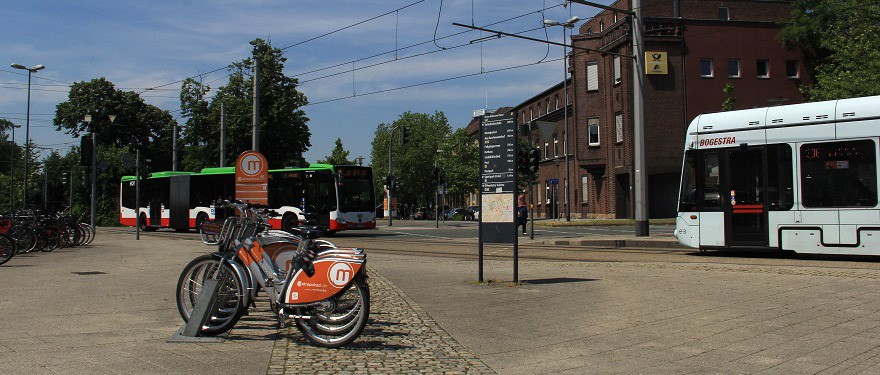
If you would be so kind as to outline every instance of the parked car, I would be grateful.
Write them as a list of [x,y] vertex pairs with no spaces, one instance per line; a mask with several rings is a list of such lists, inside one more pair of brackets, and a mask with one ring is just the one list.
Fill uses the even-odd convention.
[[470,213],[466,209],[462,208],[453,208],[447,212],[447,220],[471,220],[473,219]]
[[380,205],[376,206],[375,211],[376,218],[379,219],[384,218],[384,207],[381,203]]
[[429,208],[425,207],[419,207],[413,215],[413,219],[416,220],[433,220],[434,218],[433,210]]

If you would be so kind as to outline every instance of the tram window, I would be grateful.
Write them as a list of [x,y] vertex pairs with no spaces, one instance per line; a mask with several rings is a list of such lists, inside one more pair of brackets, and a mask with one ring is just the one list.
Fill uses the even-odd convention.
[[792,154],[791,147],[786,144],[779,144],[767,146],[768,170],[768,188],[767,195],[770,210],[779,211],[790,210],[793,206],[793,179]]
[[720,180],[719,157],[718,152],[704,153],[702,176],[703,200],[703,210],[719,209],[721,200],[720,189]]
[[804,144],[800,149],[801,167],[801,180],[804,207],[872,207],[877,205],[877,184],[875,146],[872,140]]
[[690,212],[697,211],[697,191],[696,176],[695,151],[688,151],[685,156],[681,182],[679,206],[679,212]]

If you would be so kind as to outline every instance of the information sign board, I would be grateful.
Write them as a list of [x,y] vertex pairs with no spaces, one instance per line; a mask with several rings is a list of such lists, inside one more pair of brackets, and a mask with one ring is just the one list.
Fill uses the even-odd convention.
[[260,204],[268,204],[268,164],[266,159],[263,155],[256,151],[245,151],[237,158],[235,166],[235,182],[236,192],[235,197],[237,200]]
[[516,239],[515,217],[516,181],[516,154],[517,142],[515,117],[513,113],[485,115],[480,128],[480,143],[481,155],[480,170],[481,224],[482,242],[491,243],[514,243]]

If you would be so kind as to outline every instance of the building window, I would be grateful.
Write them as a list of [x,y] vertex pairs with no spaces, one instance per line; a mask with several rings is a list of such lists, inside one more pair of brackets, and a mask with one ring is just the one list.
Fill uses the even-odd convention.
[[720,20],[726,21],[730,20],[729,8],[725,7],[719,7],[718,10],[718,16]]
[[713,59],[709,58],[700,59],[700,76],[704,78],[710,78],[714,76],[714,66]]
[[530,107],[529,111],[529,115],[530,121],[534,120],[534,116],[533,111]]
[[541,107],[541,105],[539,102],[537,105],[537,111],[539,118],[542,114]]
[[559,96],[558,93],[555,97],[555,109],[559,110]]
[[728,77],[731,78],[740,78],[741,76],[741,69],[740,60],[738,59],[728,59]]
[[546,102],[546,113],[549,114],[551,112],[550,99],[548,98]]
[[600,142],[599,129],[598,118],[591,118],[587,120],[588,130],[588,146],[599,146]]
[[549,181],[545,181],[545,201],[548,206],[551,202],[550,200],[551,194],[551,185]]
[[616,139],[616,143],[622,143],[623,141],[623,118],[622,113],[617,113],[615,116],[615,121]]
[[549,154],[548,156],[549,148],[549,140],[548,142],[544,142],[544,147],[543,158],[545,159],[549,159]]
[[787,78],[791,79],[795,79],[799,78],[799,62],[796,60],[788,60],[790,61],[786,61],[786,74]]
[[521,115],[522,119],[523,124],[524,123],[528,122],[526,120],[526,116],[524,111],[521,113],[522,117]]
[[587,90],[588,91],[598,91],[598,67],[597,62],[593,61],[586,63]]
[[553,149],[554,157],[558,157],[559,153],[559,149],[558,144],[559,146],[558,137],[554,135],[553,141],[554,145]]
[[613,64],[614,82],[615,85],[621,83],[621,63],[620,58],[619,56],[615,56],[613,60]]
[[757,65],[757,77],[760,78],[769,78],[770,76],[769,60],[757,60],[756,67]]
[[604,21],[600,21],[600,27],[599,25],[600,31],[600,32],[604,31]]
[[801,146],[801,192],[802,202],[805,207],[873,207],[877,205],[877,175],[874,140],[857,140],[851,141],[805,144]]
[[618,16],[617,12],[614,12],[613,17],[613,22],[616,24],[618,21]]
[[581,185],[582,193],[582,203],[588,203],[589,201],[588,186],[588,182],[589,180],[587,175],[582,175],[581,177],[581,181],[582,187]]

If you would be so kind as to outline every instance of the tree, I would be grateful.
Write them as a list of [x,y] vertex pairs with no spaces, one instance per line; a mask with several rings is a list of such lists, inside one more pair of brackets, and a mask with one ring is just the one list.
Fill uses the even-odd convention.
[[[154,171],[171,169],[172,140],[171,115],[166,111],[145,103],[136,92],[117,90],[112,83],[102,77],[88,82],[76,82],[71,86],[68,101],[58,104],[53,122],[59,130],[63,130],[75,137],[94,132],[97,136],[97,154],[98,166],[96,199],[97,203],[96,222],[100,225],[118,225],[118,203],[119,183],[122,175],[131,174],[133,170],[122,166],[121,159],[124,154],[134,155],[136,148],[140,148],[142,159],[153,159]],[[51,167],[56,158],[48,159],[50,179],[63,177],[63,173],[53,173],[57,169],[79,172],[71,177],[76,188],[79,179],[90,174],[87,168],[79,167],[78,149],[73,149],[56,168]],[[86,177],[83,189],[76,194],[75,205],[81,206],[79,212],[89,212],[90,183]],[[42,203],[41,184],[30,184],[29,189],[29,201]],[[92,121],[86,124],[83,120],[87,114],[92,116]],[[109,115],[117,115],[111,123]]]
[[350,152],[345,150],[342,144],[341,138],[337,138],[335,142],[335,147],[327,158],[317,162],[323,164],[346,165],[354,164],[354,162],[348,159]]
[[807,56],[807,68],[816,81],[813,85],[800,88],[807,101],[827,100],[880,94],[880,3],[873,1],[851,0],[797,0],[792,2],[792,18],[785,23],[779,38],[787,48],[797,47],[803,50]]
[[[382,189],[385,177],[388,173],[388,148],[392,133],[394,137],[392,150],[393,154],[393,171],[400,184],[400,188],[395,195],[401,203],[425,205],[433,201],[434,188],[431,184],[430,174],[433,168],[441,141],[450,134],[451,128],[443,112],[436,112],[432,115],[421,113],[414,113],[407,111],[391,124],[382,123],[377,126],[372,144],[371,158],[377,197],[383,196]],[[409,129],[409,143],[405,145],[400,144],[400,130],[404,125]]]
[[733,94],[734,90],[734,85],[728,82],[722,90],[722,91],[726,96],[722,102],[721,111],[730,111],[735,109],[735,103],[737,99]]
[[455,197],[464,197],[466,194],[476,192],[478,188],[479,156],[479,148],[474,138],[469,136],[465,128],[459,128],[453,132],[447,140],[440,145],[439,164],[445,173],[448,195]]
[[[206,95],[211,89],[198,80],[188,79],[184,81],[181,91],[181,114],[187,119],[182,138],[188,152],[182,157],[184,170],[194,170],[217,165],[219,157],[210,157],[219,154],[219,144],[221,105],[226,109],[226,159],[232,161],[242,152],[252,148],[253,73],[254,58],[248,58],[230,65],[228,69],[230,73],[227,84],[217,89],[214,98],[208,102]],[[250,43],[253,47],[253,54],[260,64],[260,150],[266,157],[270,165],[277,167],[306,165],[303,154],[310,146],[310,132],[307,125],[308,119],[300,108],[308,103],[306,96],[297,90],[298,80],[284,75],[283,70],[286,61],[280,49],[272,47],[270,43],[261,39],[256,39]]]

